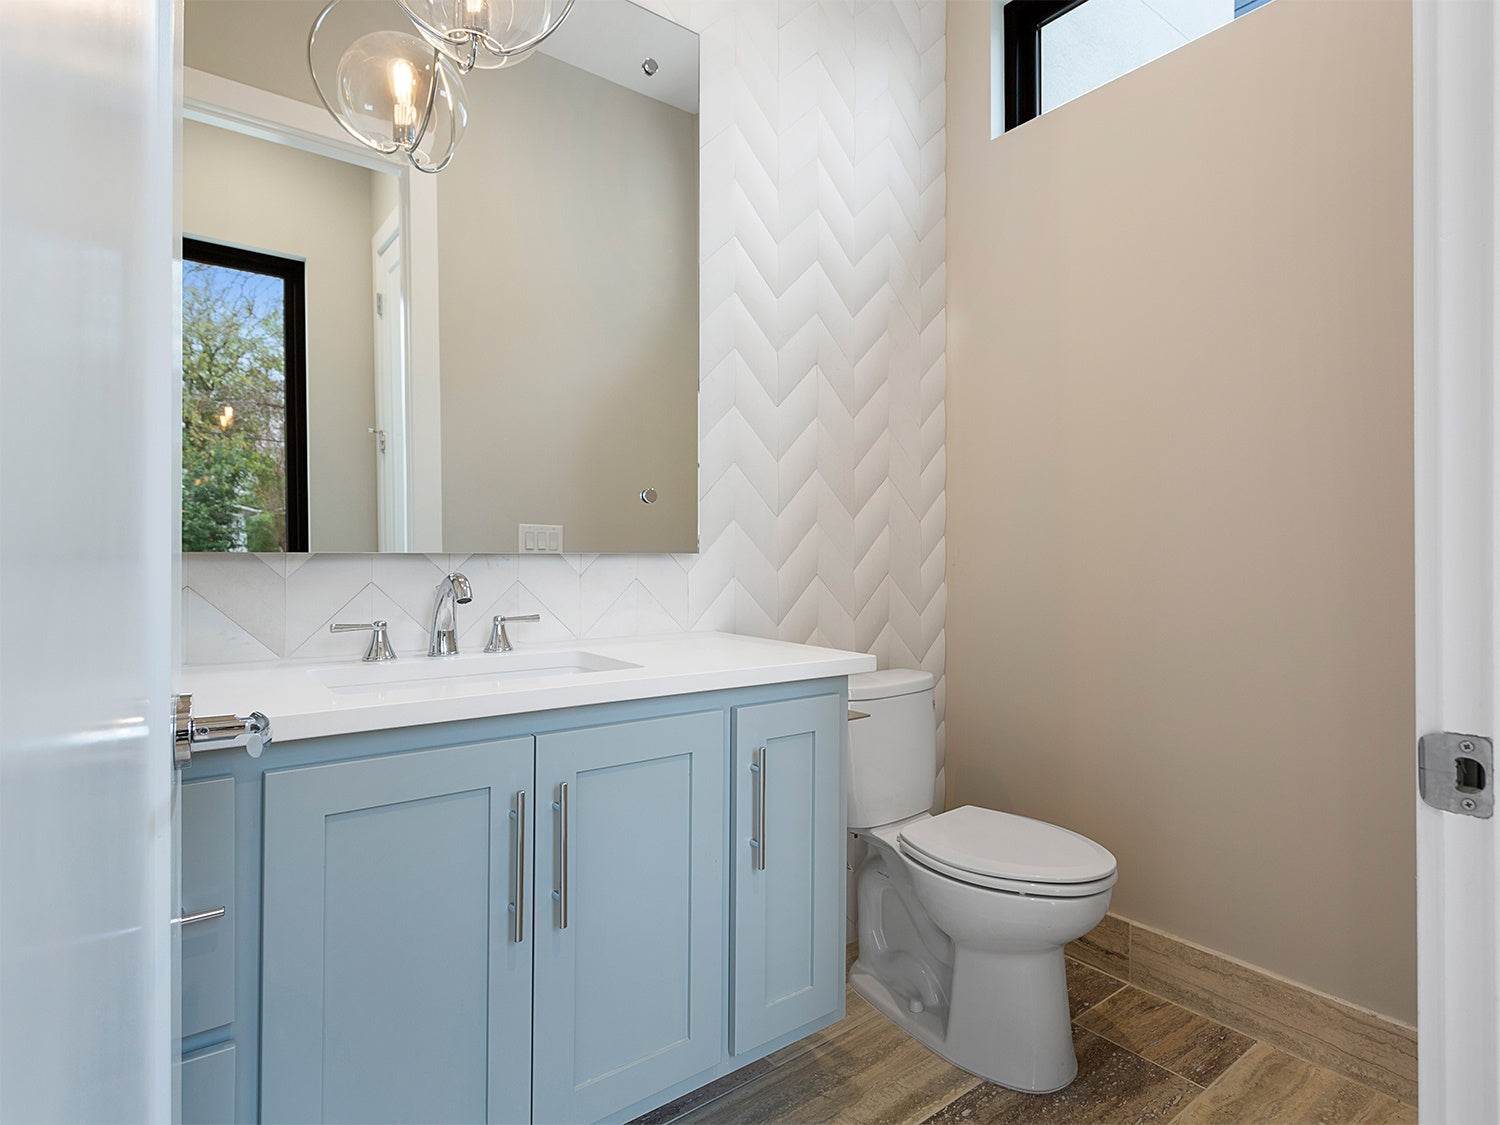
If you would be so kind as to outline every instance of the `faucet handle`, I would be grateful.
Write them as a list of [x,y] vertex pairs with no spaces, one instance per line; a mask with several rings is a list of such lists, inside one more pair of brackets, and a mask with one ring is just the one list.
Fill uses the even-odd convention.
[[395,659],[396,655],[390,643],[388,632],[388,622],[384,620],[376,620],[369,623],[338,623],[330,625],[330,633],[370,630],[371,634],[370,642],[362,659],[367,662],[387,661]]
[[535,622],[541,619],[539,614],[534,613],[526,615],[497,615],[493,618],[491,635],[489,641],[484,650],[487,653],[501,653],[513,651],[513,646],[507,634],[505,626],[507,622]]

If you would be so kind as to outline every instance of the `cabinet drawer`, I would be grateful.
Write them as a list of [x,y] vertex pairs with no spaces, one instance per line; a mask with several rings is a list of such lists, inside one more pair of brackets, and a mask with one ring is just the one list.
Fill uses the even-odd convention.
[[234,1118],[235,1084],[235,1044],[228,1042],[205,1048],[184,1057],[181,1064],[181,1125],[232,1125]]
[[230,1024],[234,1018],[234,959],[235,781],[230,776],[186,783],[181,788],[182,838],[185,842],[181,864],[181,913],[184,917],[223,906],[227,912],[221,917],[181,925],[181,1033],[185,1036]]

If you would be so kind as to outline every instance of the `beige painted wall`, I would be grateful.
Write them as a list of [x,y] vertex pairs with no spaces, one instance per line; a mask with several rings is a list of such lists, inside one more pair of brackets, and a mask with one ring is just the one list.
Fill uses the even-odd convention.
[[948,803],[980,803],[1052,820],[1097,838],[1121,861],[1113,908],[1131,917],[1404,1021],[1415,1020],[1413,780],[1411,12],[1406,0],[1281,0],[995,141],[990,140],[989,3],[953,0],[948,23]]
[[370,428],[375,421],[372,292],[372,180],[390,178],[363,168],[193,121],[183,122],[183,231],[188,235],[306,259],[307,379],[309,517],[310,545],[314,551],[373,551],[376,546],[376,468]]

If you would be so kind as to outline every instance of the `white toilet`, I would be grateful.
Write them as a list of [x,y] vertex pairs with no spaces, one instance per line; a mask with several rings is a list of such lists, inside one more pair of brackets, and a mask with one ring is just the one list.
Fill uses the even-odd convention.
[[1083,836],[1041,821],[970,806],[930,816],[936,768],[932,675],[922,671],[892,670],[850,676],[850,713],[868,713],[850,720],[848,746],[848,826],[870,849],[857,877],[859,955],[849,978],[857,993],[924,1044],[965,1070],[1012,1089],[1040,1093],[1066,1087],[1078,1071],[1070,1029],[1063,946],[1088,932],[1104,917],[1118,873],[1111,852]]

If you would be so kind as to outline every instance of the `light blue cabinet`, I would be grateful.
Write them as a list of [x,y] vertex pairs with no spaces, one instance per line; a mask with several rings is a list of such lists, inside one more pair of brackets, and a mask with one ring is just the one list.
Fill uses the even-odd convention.
[[811,1021],[841,1017],[844,999],[844,792],[842,787],[845,703],[838,694],[734,708],[733,801],[733,1004],[731,1052],[742,1056]]
[[546,809],[538,821],[537,882],[533,1098],[535,1120],[545,1122],[597,1121],[717,1064],[721,1051],[726,883],[724,857],[724,715],[716,710],[542,735],[537,738],[537,788]]
[[518,894],[518,807],[533,785],[533,738],[525,737],[273,771],[265,774],[261,1075],[261,1116],[264,1121],[524,1122],[530,1120],[531,943],[516,935],[515,910],[529,905]]
[[192,907],[227,905],[228,916],[184,943],[184,1121],[399,1121],[582,1122],[628,1120],[834,1022],[843,1012],[843,681],[779,684],[280,743],[259,759],[232,753],[196,755],[184,784],[184,882],[197,884]]

